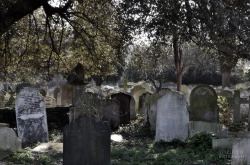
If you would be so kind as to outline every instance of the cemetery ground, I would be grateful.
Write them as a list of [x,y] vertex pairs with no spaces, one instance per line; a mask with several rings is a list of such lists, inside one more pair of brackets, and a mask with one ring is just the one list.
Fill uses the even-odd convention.
[[[197,134],[193,137],[188,139],[185,143],[177,140],[172,140],[174,141],[168,143],[162,142],[155,143],[154,137],[155,133],[145,126],[143,126],[143,118],[139,118],[111,133],[116,134],[122,135],[123,139],[121,142],[111,141],[111,164],[122,164],[126,165],[135,164],[161,164],[173,165],[194,164],[206,164],[221,165],[230,164],[231,159],[230,155],[231,151],[223,150],[216,150],[212,149],[212,138],[213,138],[211,134],[201,133]],[[38,165],[42,164],[51,165],[63,164],[63,153],[49,148],[46,152],[33,152],[32,149],[36,147],[38,144],[35,146],[25,148],[13,153],[8,157],[0,161],[0,164],[13,164],[11,165],[20,164],[33,164]],[[50,142],[62,142],[62,132],[57,130],[51,132],[49,138]]]

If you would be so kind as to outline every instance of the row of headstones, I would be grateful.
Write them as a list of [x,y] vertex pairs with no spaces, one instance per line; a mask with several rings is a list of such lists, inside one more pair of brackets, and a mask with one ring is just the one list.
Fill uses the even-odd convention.
[[[223,128],[221,124],[218,124],[219,114],[217,104],[217,95],[215,91],[212,87],[205,85],[199,85],[192,90],[190,98],[189,115],[189,132],[191,132],[191,137],[193,132],[198,130],[202,131],[209,130],[214,130],[211,132],[217,132],[222,137],[227,135],[228,130]],[[141,96],[140,99],[139,113],[145,116],[145,123],[149,123],[152,130],[157,130],[157,118],[160,106],[158,104],[159,99],[169,90],[163,89],[158,93],[152,94],[146,93]],[[228,98],[234,106],[234,123],[240,122],[240,104],[245,103],[243,104],[249,103],[249,99],[244,98],[240,98],[238,90],[236,91],[232,98]],[[165,121],[163,118],[162,120],[164,123]],[[176,106],[175,109],[179,109]]]
[[[64,164],[88,164],[109,164],[110,160],[110,128],[108,123],[113,122],[115,125],[120,119],[120,114],[119,112],[120,104],[127,104],[129,103],[124,103],[113,100],[106,100],[99,99],[97,95],[90,93],[84,93],[76,102],[75,106],[71,112],[71,124],[64,129]],[[20,92],[16,101],[16,112],[18,136],[21,140],[23,146],[25,146],[39,142],[48,142],[48,132],[45,105],[42,96],[34,89],[25,89]],[[113,96],[113,98],[123,100],[126,95],[118,94]],[[78,151],[82,154],[77,154],[79,157],[72,159],[71,155],[77,153],[74,151]],[[5,148],[10,144],[10,141],[3,140]],[[13,148],[13,150],[20,149],[20,144],[19,147]],[[126,114],[123,122],[127,121]],[[131,99],[127,95],[127,102]],[[92,110],[89,115],[88,110]],[[94,116],[99,112],[99,116]],[[92,111],[96,109],[98,112]],[[97,120],[101,120],[97,124]],[[129,109],[131,107],[124,107]],[[10,139],[5,137],[4,139]]]

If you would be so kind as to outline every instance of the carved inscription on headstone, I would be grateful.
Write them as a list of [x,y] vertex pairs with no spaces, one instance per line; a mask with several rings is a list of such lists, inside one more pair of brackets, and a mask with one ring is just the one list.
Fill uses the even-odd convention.
[[15,104],[18,135],[24,145],[35,144],[33,143],[42,142],[47,142],[48,140],[48,133],[47,120],[45,106],[44,101],[42,97],[39,93],[39,92],[34,89],[23,89],[19,94]]

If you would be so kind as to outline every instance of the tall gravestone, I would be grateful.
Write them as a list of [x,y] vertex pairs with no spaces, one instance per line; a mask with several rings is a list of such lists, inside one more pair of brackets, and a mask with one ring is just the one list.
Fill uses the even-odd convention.
[[45,106],[43,98],[36,89],[23,89],[19,94],[16,100],[15,108],[16,110],[16,117],[17,123],[18,135],[24,145],[34,144],[38,142],[47,142],[48,140],[48,134],[47,119]]
[[93,118],[85,116],[77,120],[72,122],[68,125],[64,127],[63,138],[63,164],[66,165],[110,165],[111,139],[110,141],[111,132],[110,127],[101,121],[97,122]]
[[91,116],[97,120],[98,121],[102,120],[100,121],[108,122],[111,127],[114,128],[118,128],[120,121],[119,111],[120,105],[118,101],[109,99],[104,99],[100,98],[97,94],[91,93],[84,93],[76,100],[76,104],[70,110],[70,122],[76,120],[84,115]]
[[133,103],[135,101],[131,99],[133,99],[132,96],[128,95],[124,93],[118,93],[116,94],[111,95],[111,99],[114,99],[120,102],[120,111],[119,109],[120,115],[120,124],[128,124],[132,118],[133,119],[135,116],[135,109],[134,109],[135,107]]
[[219,114],[217,104],[217,95],[214,89],[211,87],[207,85],[198,85],[192,90],[190,98],[190,121],[203,121],[213,123],[218,123],[219,118]]
[[151,130],[156,130],[156,126],[157,108],[157,101],[168,92],[169,92],[170,89],[166,88],[162,88],[161,90],[151,95],[149,94],[146,96],[144,100],[140,111],[143,111],[145,115],[144,120],[145,118],[144,122],[146,125],[149,124]]
[[68,84],[66,84],[62,86],[61,91],[62,91],[61,94],[61,102],[62,106],[69,106],[73,103],[72,102],[73,89],[72,85]]
[[182,141],[185,141],[188,137],[188,129],[189,117],[187,109],[186,99],[185,99],[184,95],[177,92],[172,92],[170,89],[168,92],[157,101],[157,109],[156,130],[156,141],[164,141],[169,142],[173,140],[174,139],[178,139]]

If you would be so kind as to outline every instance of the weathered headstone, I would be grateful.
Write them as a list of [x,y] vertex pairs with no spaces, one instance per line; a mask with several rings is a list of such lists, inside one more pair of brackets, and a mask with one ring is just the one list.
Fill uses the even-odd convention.
[[148,106],[148,102],[145,100],[149,99],[147,98],[150,97],[151,93],[147,93],[149,92],[142,94],[139,98],[139,103],[138,114],[141,116],[145,116],[145,114],[147,110],[146,109]]
[[127,80],[124,80],[124,84],[119,86],[121,88],[123,88],[124,93],[127,93],[128,92],[128,88],[131,88],[132,86],[133,85],[128,85],[128,84]]
[[58,101],[58,96],[61,91],[62,90],[58,87],[56,87],[53,92],[54,96],[53,96],[55,99],[56,106]]
[[187,102],[189,102],[190,94],[190,90],[188,86],[186,85],[181,85],[181,92],[183,92]]
[[110,163],[111,142],[110,138],[111,132],[110,127],[102,122],[103,121],[96,122],[93,118],[85,116],[75,121],[70,123],[69,125],[65,126],[63,134],[63,164],[66,165],[104,165],[109,165]]
[[182,141],[185,141],[188,137],[188,127],[189,117],[186,105],[186,101],[184,95],[181,94],[177,92],[172,92],[170,89],[166,94],[157,101],[157,110],[156,131],[156,141],[164,141],[169,142],[173,140],[174,139],[178,139]]
[[131,91],[131,94],[135,100],[135,110],[138,115],[140,101],[139,98],[142,94],[146,93],[146,89],[139,85],[135,86]]
[[72,97],[73,89],[72,85],[68,84],[66,84],[62,86],[61,91],[62,89],[61,100],[62,106],[68,106],[72,105]]
[[8,128],[8,126],[2,123],[0,123],[0,150],[9,151],[16,151],[20,149],[21,149],[21,140],[19,140],[15,132],[12,128]]
[[232,154],[231,165],[248,165],[250,162],[250,138],[244,138],[242,139],[238,139],[238,141],[235,140],[233,144],[232,150]]
[[219,118],[219,114],[217,104],[217,95],[214,89],[211,87],[207,85],[199,85],[193,89],[191,93],[190,100],[190,121],[204,121],[214,123],[218,123]]
[[111,127],[114,128],[118,128],[119,124],[120,124],[119,109],[120,106],[118,101],[109,99],[101,99],[97,94],[89,93],[83,93],[78,99],[76,102],[75,107],[70,108],[70,122],[74,121],[81,117],[86,115],[95,118],[95,120],[100,121],[108,122]]
[[164,88],[160,90],[160,91],[146,97],[145,98],[142,109],[145,113],[144,122],[146,125],[149,124],[151,130],[156,130],[156,126],[157,110],[157,103],[160,98],[168,92],[169,92],[170,89],[166,88]]
[[111,98],[116,100],[120,102],[120,111],[119,109],[120,115],[120,124],[128,124],[132,118],[133,119],[135,116],[135,109],[132,109],[134,108],[130,106],[133,105],[131,102],[133,98],[132,97],[132,96],[122,93],[116,93],[118,94],[111,95]]
[[18,132],[18,136],[21,140],[24,145],[35,144],[33,143],[42,142],[47,142],[48,140],[48,134],[47,119],[44,101],[42,96],[41,96],[37,90],[33,89],[23,89],[18,95],[15,106],[16,112],[17,126]]

